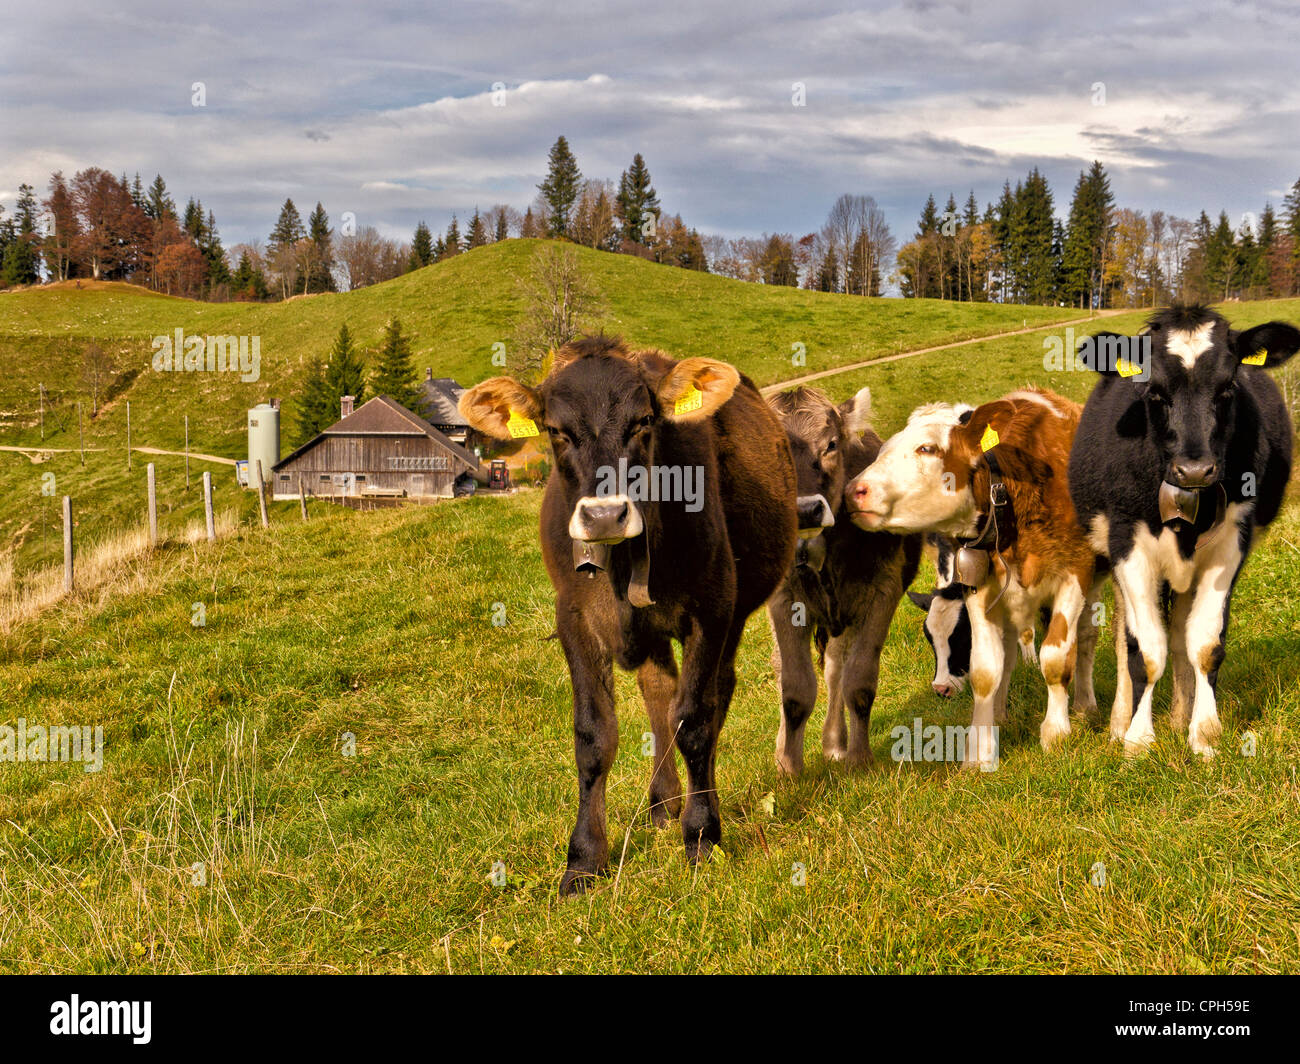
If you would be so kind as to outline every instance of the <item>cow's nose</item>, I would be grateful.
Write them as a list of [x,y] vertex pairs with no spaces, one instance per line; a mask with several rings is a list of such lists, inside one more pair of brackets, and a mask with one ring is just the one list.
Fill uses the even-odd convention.
[[834,516],[828,502],[823,495],[798,496],[797,503],[798,527],[801,533],[818,534],[825,528],[834,524]]
[[849,502],[855,509],[863,509],[871,494],[869,485],[864,480],[854,480],[849,486],[846,493]]
[[585,534],[582,539],[595,542],[624,538],[630,515],[630,503],[626,499],[608,502],[583,502],[578,506],[580,520]]
[[951,682],[933,682],[932,687],[936,694],[944,698],[950,698],[953,694],[953,688]]
[[1197,459],[1179,458],[1172,463],[1172,472],[1177,486],[1188,489],[1206,488],[1214,483],[1218,472],[1216,463],[1209,459]]

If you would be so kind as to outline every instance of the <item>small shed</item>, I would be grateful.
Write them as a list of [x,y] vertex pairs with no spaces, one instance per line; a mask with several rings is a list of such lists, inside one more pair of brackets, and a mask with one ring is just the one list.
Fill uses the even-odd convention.
[[342,419],[284,458],[274,468],[271,493],[276,500],[297,498],[300,483],[305,494],[360,508],[370,508],[406,499],[419,502],[452,497],[455,479],[478,470],[478,459],[425,420],[386,395],[373,398],[352,412],[350,395],[342,398]]

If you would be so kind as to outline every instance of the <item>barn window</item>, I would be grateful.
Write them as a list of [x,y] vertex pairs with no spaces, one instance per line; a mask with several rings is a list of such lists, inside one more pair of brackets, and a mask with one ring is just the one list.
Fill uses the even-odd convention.
[[330,482],[332,478],[328,475],[320,475],[319,479],[322,482]]
[[285,474],[281,474],[279,478],[281,482],[286,482],[290,480],[289,475]]
[[355,478],[358,481],[365,481],[368,477],[364,474],[357,474]]

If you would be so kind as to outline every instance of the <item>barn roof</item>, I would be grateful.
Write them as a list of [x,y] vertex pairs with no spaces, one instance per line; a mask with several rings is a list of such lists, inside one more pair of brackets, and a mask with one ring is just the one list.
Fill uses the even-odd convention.
[[315,446],[327,436],[382,436],[397,437],[424,436],[432,440],[473,469],[478,469],[479,462],[476,456],[451,440],[431,424],[387,395],[380,395],[369,400],[351,414],[325,429],[318,435],[298,448],[275,465],[276,471]]
[[419,384],[425,401],[425,411],[430,420],[441,425],[460,427],[468,427],[469,423],[460,412],[458,406],[459,397],[467,390],[451,378],[433,378],[429,376]]

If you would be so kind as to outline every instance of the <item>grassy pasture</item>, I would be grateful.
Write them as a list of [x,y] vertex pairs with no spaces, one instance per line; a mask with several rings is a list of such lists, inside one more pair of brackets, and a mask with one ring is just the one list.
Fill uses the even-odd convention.
[[[780,780],[771,757],[779,704],[766,619],[754,617],[739,657],[740,682],[719,749],[724,854],[696,870],[684,863],[678,831],[654,832],[646,816],[645,717],[631,676],[619,675],[620,752],[609,782],[610,837],[617,874],[577,901],[555,898],[576,803],[568,674],[552,632],[552,597],[535,536],[540,492],[360,516],[321,505],[306,526],[285,506],[267,533],[247,523],[214,545],[186,543],[178,530],[159,551],[124,559],[106,582],[0,634],[0,721],[104,726],[104,770],[91,774],[74,764],[0,763],[0,971],[183,972],[717,972],[1292,972],[1300,969],[1300,846],[1294,838],[1300,757],[1300,501],[1294,488],[1283,516],[1260,542],[1239,586],[1219,696],[1225,731],[1217,760],[1201,765],[1167,726],[1168,679],[1157,694],[1157,744],[1146,759],[1127,762],[1096,728],[1077,728],[1063,748],[1046,756],[1036,745],[1045,692],[1039,674],[1022,666],[1013,680],[1000,770],[987,776],[889,759],[894,726],[967,723],[970,693],[946,704],[928,691],[930,658],[916,610],[904,603],[890,633],[873,721],[874,771],[856,775],[821,759],[814,715],[805,777]],[[837,398],[870,384],[882,432],[896,428],[914,404],[933,398],[981,400],[1033,381],[1082,399],[1092,382],[1085,374],[1045,374],[1040,335],[1016,337],[873,367],[821,382]],[[1295,305],[1230,307],[1235,322],[1300,317]],[[1107,704],[1115,683],[1107,630],[1096,669],[1099,698]],[[1107,328],[1127,329],[1138,316],[1108,319]]]

